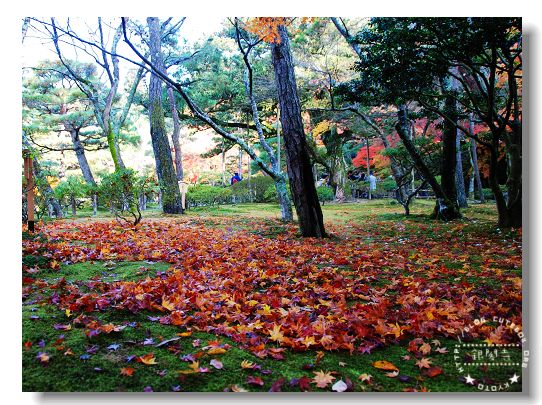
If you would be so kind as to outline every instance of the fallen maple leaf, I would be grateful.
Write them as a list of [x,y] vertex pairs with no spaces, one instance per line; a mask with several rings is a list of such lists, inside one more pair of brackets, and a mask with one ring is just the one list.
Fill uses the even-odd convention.
[[243,360],[241,363],[241,367],[244,369],[253,369],[255,366],[255,364],[247,360]]
[[284,341],[284,336],[282,332],[281,331],[281,325],[274,325],[272,329],[268,331],[271,340],[280,342]]
[[398,371],[399,369],[392,363],[388,361],[384,360],[380,360],[372,363],[373,367],[375,367],[375,368],[387,371]]
[[131,377],[135,371],[132,367],[124,367],[120,369],[120,374],[122,375]]
[[47,353],[43,352],[38,352],[37,356],[36,357],[40,363],[45,364],[49,363],[50,357]]
[[370,383],[373,377],[372,376],[372,375],[365,373],[363,373],[357,378],[363,382],[367,382]]
[[264,384],[263,379],[262,381],[261,377],[248,376],[247,379],[247,384],[258,386],[263,386]]
[[431,351],[431,346],[427,343],[423,343],[419,348],[420,353],[421,353],[425,355],[430,353]]
[[299,379],[298,384],[301,391],[311,391],[310,383],[311,381],[310,377],[304,376]]
[[217,355],[221,354],[226,353],[226,349],[218,347],[213,347],[207,351],[208,354],[213,355]]
[[396,371],[388,372],[390,373],[385,373],[385,376],[390,378],[394,378],[398,376],[399,375],[399,371],[397,369]]
[[437,366],[431,366],[424,374],[431,378],[435,377],[443,373],[443,369],[441,367]]
[[200,369],[198,361],[193,361],[188,367],[190,368],[186,369],[177,371],[181,374],[190,374],[199,373],[201,369]]
[[156,361],[156,360],[153,353],[150,353],[143,356],[138,357],[137,360],[138,361],[146,365],[151,365],[158,364]]
[[422,368],[430,368],[431,362],[432,361],[428,358],[423,358],[419,360],[417,360],[415,364],[421,369]]
[[161,306],[170,311],[174,311],[175,309],[175,304],[167,299],[165,296],[163,296]]
[[325,388],[336,379],[336,378],[331,375],[331,373],[327,373],[322,371],[316,372],[314,372],[315,376],[312,380],[313,384],[314,382],[318,388]]
[[286,382],[285,378],[281,378],[273,382],[269,391],[270,392],[282,392],[282,387],[285,383]]

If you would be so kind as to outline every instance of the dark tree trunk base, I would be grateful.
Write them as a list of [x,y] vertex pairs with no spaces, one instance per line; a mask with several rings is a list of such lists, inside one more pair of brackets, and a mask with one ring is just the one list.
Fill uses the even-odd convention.
[[444,221],[449,221],[461,218],[461,214],[457,205],[453,204],[448,204],[443,200],[437,199],[433,213],[432,218]]

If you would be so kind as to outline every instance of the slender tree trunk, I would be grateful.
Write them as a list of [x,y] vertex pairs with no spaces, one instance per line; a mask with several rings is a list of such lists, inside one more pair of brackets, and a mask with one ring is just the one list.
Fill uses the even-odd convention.
[[[369,144],[369,139],[367,136],[366,141],[366,165],[367,179],[369,180],[370,177],[370,163]],[[372,196],[371,186],[370,185],[370,181],[369,181],[368,194],[368,199],[371,200]]]
[[312,175],[311,162],[307,148],[306,141],[301,115],[301,109],[297,90],[293,64],[287,32],[285,26],[278,26],[281,39],[280,43],[273,43],[271,47],[272,53],[272,61],[275,73],[281,117],[280,117],[286,151],[287,165],[291,191],[299,221],[301,233],[305,237],[322,237],[326,236],[321,208]]
[[174,149],[174,159],[176,172],[176,176],[178,181],[182,181],[184,178],[183,166],[182,161],[182,151],[180,143],[180,121],[179,117],[175,98],[173,90],[171,86],[168,86],[167,89],[168,98],[173,120],[173,131],[171,136]]
[[97,194],[95,193],[91,195],[93,211],[93,216],[97,216]]
[[[429,184],[433,190],[434,193],[437,200],[437,205],[434,214],[435,219],[450,220],[456,218],[457,209],[454,209],[454,202],[450,201],[433,174],[427,166],[413,143],[409,134],[410,130],[410,125],[407,114],[407,108],[404,104],[398,106],[398,121],[396,125],[396,130],[405,147],[405,148],[413,160],[414,164],[421,175]],[[455,202],[455,207],[457,206]]]
[[223,186],[226,186],[227,185],[226,178],[226,168],[225,149],[225,142],[223,137],[222,139],[222,143],[221,160],[222,178],[222,182]]
[[457,155],[456,162],[456,176],[457,198],[458,204],[460,208],[464,208],[468,207],[467,198],[467,194],[465,188],[465,182],[463,168],[462,160],[461,143],[461,133],[456,128],[456,151]]
[[76,215],[76,200],[73,195],[71,196],[70,197],[70,203],[72,212],[72,216],[75,217]]
[[292,210],[291,201],[288,195],[287,186],[286,181],[284,176],[282,176],[278,179],[275,179],[275,186],[277,193],[281,214],[282,221],[288,222],[293,220],[293,214]]
[[241,148],[239,148],[238,161],[238,172],[240,177],[242,178],[243,176],[242,177],[243,168],[243,164],[242,159],[243,153]]
[[[479,198],[482,203],[486,202],[485,201],[481,179],[478,163],[477,148],[477,144],[474,139],[470,138],[471,154],[472,163],[474,178],[476,182],[476,187],[479,194]],[[471,135],[474,135],[474,115],[475,114],[471,113],[469,119],[469,131]]]
[[278,104],[277,107],[277,120],[276,124],[277,144],[277,154],[276,152],[277,160],[277,166],[279,171],[281,171],[281,138],[279,126],[279,120],[280,114]]
[[[162,82],[160,78],[154,74],[151,74],[149,89],[149,117],[151,129],[151,137],[156,166],[157,175],[162,196],[162,204],[164,213],[179,214],[183,212],[180,193],[174,168],[169,143],[165,129],[164,115],[162,105]],[[161,52],[161,39],[160,24],[158,18],[154,17],[148,17],[147,21],[149,28],[149,45],[152,63],[161,71],[163,70],[163,60]]]

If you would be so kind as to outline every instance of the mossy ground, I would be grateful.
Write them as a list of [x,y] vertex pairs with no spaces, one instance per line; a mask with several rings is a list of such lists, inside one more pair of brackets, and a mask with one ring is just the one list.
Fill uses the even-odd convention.
[[[469,367],[466,373],[457,370],[453,353],[457,340],[439,338],[441,347],[447,347],[448,353],[430,355],[434,365],[442,368],[443,373],[431,378],[425,375],[415,364],[415,359],[407,350],[408,338],[400,344],[378,348],[367,354],[340,352],[326,352],[319,361],[316,351],[296,352],[286,351],[284,360],[260,359],[223,336],[195,332],[167,345],[156,347],[161,341],[177,337],[182,330],[175,326],[161,324],[150,319],[151,313],[131,313],[110,308],[95,315],[101,322],[127,326],[121,331],[88,338],[83,328],[74,327],[69,330],[59,330],[55,326],[69,324],[72,319],[52,305],[39,304],[39,296],[29,296],[24,300],[22,310],[22,331],[23,391],[93,391],[142,391],[149,386],[154,391],[221,391],[236,386],[252,391],[268,391],[274,381],[285,378],[281,391],[300,391],[299,385],[289,383],[304,376],[312,378],[314,371],[334,371],[336,379],[351,379],[355,391],[401,391],[410,389],[443,392],[478,392],[477,387],[465,384],[463,377],[468,373],[473,377],[490,385],[499,382],[504,382],[512,373],[510,368]],[[108,282],[119,280],[135,281],[168,270],[169,264],[157,262],[105,262],[95,261],[62,266],[56,271],[46,269],[25,276],[53,281],[64,277],[67,282],[82,285],[90,280],[98,279]],[[401,207],[385,199],[355,204],[327,205],[323,207],[326,224],[341,226],[352,224],[371,226],[371,220],[396,222],[403,219]],[[270,203],[221,207],[205,207],[187,211],[189,216],[209,218],[208,226],[218,226],[213,217],[257,218],[270,220],[270,227],[250,230],[271,238],[282,231],[278,207]],[[457,221],[466,225],[461,231],[468,237],[476,237],[491,232],[502,232],[494,227],[495,207],[490,204],[470,206],[464,213],[464,219]],[[427,219],[434,203],[430,201],[418,201],[413,207],[408,232],[416,232],[429,240],[438,240],[442,238],[441,230],[455,226],[458,222],[449,224],[435,223]],[[232,346],[225,353],[217,355],[205,354],[198,359],[200,366],[208,368],[208,373],[183,374],[178,371],[188,369],[189,363],[180,357],[200,352],[197,342],[202,346],[215,339]],[[399,377],[386,377],[386,372],[373,367],[373,362],[385,359],[400,368]],[[22,258],[27,266],[40,268],[48,260],[43,251]],[[133,358],[153,352],[158,364],[146,365],[136,362]],[[247,384],[247,376],[260,376],[264,382],[263,387]],[[260,365],[259,370],[247,370],[240,367],[244,359]],[[45,364],[40,363],[36,357],[40,351],[47,353],[51,359]],[[220,359],[224,368],[219,370],[209,365],[210,359]],[[135,370],[132,376],[121,375],[120,370],[124,367],[131,367]],[[511,350],[512,361],[521,361],[519,350]],[[363,373],[372,375],[371,383],[359,381]],[[164,217],[159,212],[151,211],[146,217]],[[513,384],[507,391],[521,390],[521,384]],[[481,263],[482,257],[472,258],[472,264]],[[242,220],[228,226],[242,227]],[[466,276],[471,281],[476,281],[476,274]],[[398,232],[390,225],[389,233]],[[323,391],[312,385],[311,390]],[[376,283],[386,283],[384,278]],[[44,291],[36,294],[52,294]],[[375,243],[369,238],[366,243]]]

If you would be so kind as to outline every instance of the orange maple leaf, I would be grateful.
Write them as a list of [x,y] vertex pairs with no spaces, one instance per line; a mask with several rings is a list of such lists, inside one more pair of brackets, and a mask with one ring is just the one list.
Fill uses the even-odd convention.
[[131,377],[135,371],[133,368],[129,367],[124,367],[120,369],[120,374],[122,375]]

